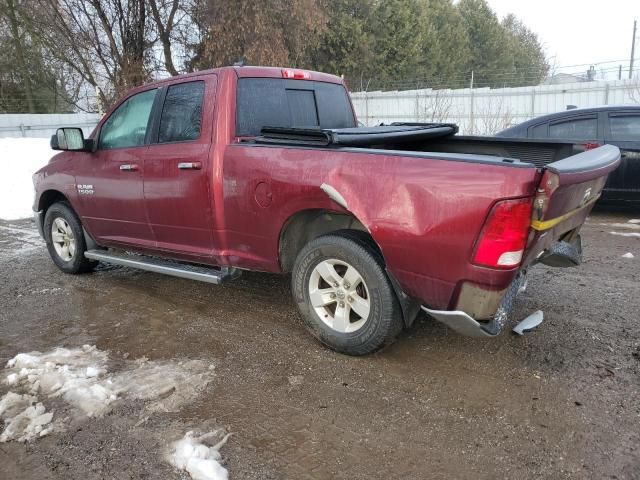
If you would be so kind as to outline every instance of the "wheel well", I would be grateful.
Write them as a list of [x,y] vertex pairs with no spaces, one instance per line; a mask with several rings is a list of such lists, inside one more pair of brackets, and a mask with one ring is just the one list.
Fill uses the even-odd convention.
[[54,190],[47,190],[41,195],[38,206],[38,210],[42,210],[44,214],[48,208],[55,203],[60,202],[64,202],[69,203],[68,199],[64,195],[58,191]]
[[305,210],[297,213],[290,217],[281,231],[279,243],[279,260],[283,272],[291,271],[296,258],[301,249],[308,243],[319,236],[340,230],[353,230],[363,232],[359,235],[370,237],[371,243],[379,250],[375,242],[361,222],[354,215],[336,213],[324,210]]

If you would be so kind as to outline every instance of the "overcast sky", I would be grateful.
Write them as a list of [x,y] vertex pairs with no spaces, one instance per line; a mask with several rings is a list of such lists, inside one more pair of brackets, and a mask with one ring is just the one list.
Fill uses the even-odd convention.
[[[527,26],[538,34],[553,65],[562,66],[617,61],[606,65],[596,66],[597,70],[604,68],[615,69],[619,63],[623,63],[623,68],[628,69],[634,18],[640,20],[640,0],[488,0],[488,2],[501,19],[508,13],[513,13],[523,21]],[[640,70],[640,24],[637,36],[634,71]]]

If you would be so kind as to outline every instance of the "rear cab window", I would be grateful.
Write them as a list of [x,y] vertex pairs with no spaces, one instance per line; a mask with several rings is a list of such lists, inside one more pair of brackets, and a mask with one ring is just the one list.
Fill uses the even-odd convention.
[[303,80],[292,80],[276,78],[239,78],[237,86],[236,115],[236,137],[250,137],[259,135],[262,127],[307,128],[316,128],[331,129],[355,127],[356,123],[346,88],[340,84]]

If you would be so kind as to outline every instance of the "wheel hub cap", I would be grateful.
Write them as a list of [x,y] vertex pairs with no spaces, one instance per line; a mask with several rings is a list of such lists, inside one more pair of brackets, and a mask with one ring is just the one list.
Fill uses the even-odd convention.
[[311,304],[319,318],[328,326],[334,330],[343,333],[350,333],[361,329],[368,319],[371,307],[370,298],[367,286],[362,276],[354,267],[343,261],[335,259],[330,259],[320,262],[311,273],[309,284],[309,293]]
[[52,222],[51,233],[51,240],[57,255],[64,261],[69,261],[74,257],[76,248],[76,242],[71,228],[67,221],[63,217],[58,217]]

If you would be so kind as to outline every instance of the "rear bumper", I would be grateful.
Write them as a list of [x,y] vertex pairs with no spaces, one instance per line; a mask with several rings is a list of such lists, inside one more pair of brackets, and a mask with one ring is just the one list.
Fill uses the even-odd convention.
[[44,216],[44,212],[45,211],[42,210],[38,211],[33,211],[33,216],[40,236],[44,241],[44,232],[43,228]]
[[513,309],[516,297],[525,281],[526,271],[520,271],[505,292],[495,313],[488,322],[479,322],[467,313],[461,310],[455,310],[451,311],[443,310],[431,310],[424,306],[420,307],[424,311],[438,321],[444,324],[450,328],[463,335],[473,337],[495,337],[501,332],[506,324]]

